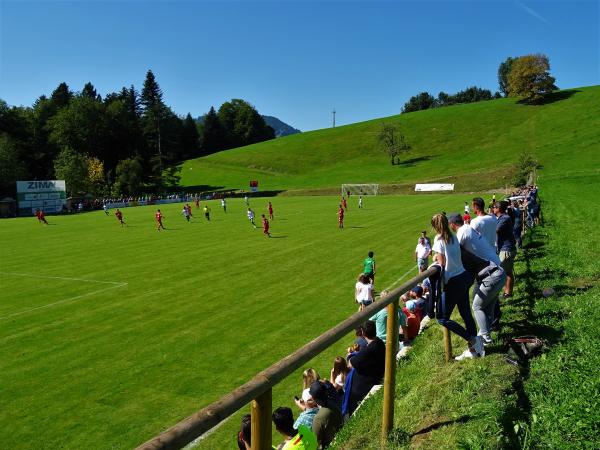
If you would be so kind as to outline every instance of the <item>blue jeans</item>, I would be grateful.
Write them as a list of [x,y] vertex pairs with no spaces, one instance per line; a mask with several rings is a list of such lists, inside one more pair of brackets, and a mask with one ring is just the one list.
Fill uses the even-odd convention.
[[[441,310],[442,318],[438,319],[438,323],[465,339],[465,340],[470,341],[475,338],[477,333],[475,323],[471,311],[469,300],[469,289],[474,280],[469,273],[465,272],[452,278],[446,283],[445,290],[442,296],[441,305]],[[455,306],[457,306],[460,314],[465,324],[466,329],[456,322],[450,319],[452,313]]]

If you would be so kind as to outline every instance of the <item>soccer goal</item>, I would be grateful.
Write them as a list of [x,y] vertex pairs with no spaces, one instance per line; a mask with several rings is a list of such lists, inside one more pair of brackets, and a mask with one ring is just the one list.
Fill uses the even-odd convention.
[[342,196],[347,196],[348,192],[352,195],[378,195],[379,184],[342,184]]

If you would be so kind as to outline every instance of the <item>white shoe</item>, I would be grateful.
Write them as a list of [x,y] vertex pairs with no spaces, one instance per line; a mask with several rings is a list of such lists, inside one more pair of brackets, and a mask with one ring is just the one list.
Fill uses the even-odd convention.
[[454,358],[456,359],[454,360],[461,361],[465,359],[473,359],[478,357],[478,355],[472,352],[468,349],[466,349],[462,354]]

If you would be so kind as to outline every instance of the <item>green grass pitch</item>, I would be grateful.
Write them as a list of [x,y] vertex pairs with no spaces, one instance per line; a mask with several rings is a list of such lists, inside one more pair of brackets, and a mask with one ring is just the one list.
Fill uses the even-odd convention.
[[[380,290],[412,274],[414,250],[420,229],[430,230],[429,219],[434,212],[458,210],[471,195],[439,195],[366,197],[362,211],[357,208],[357,197],[350,197],[344,230],[337,229],[337,197],[271,197],[275,209],[271,240],[249,224],[242,199],[230,199],[225,214],[217,201],[209,202],[212,211],[210,223],[194,208],[195,218],[188,224],[181,214],[181,204],[161,205],[167,230],[158,232],[153,218],[156,207],[123,208],[127,227],[121,227],[112,212],[108,217],[101,211],[71,216],[48,216],[49,226],[40,225],[34,217],[0,221],[0,246],[2,250],[0,304],[0,425],[4,448],[130,448],[141,443],[233,389],[354,312],[353,285],[367,252],[373,249],[378,266],[377,286]],[[199,445],[203,448],[229,448],[239,423],[239,413]],[[300,392],[301,376],[291,376],[274,390],[274,405],[292,405],[293,395]],[[332,359],[350,344],[350,337],[314,360],[312,365],[327,377]],[[250,199],[258,218],[266,212],[267,198]]]

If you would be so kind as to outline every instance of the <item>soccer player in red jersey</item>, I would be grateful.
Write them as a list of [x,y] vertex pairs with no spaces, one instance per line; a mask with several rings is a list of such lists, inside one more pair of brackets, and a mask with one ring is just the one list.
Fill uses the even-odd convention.
[[199,209],[200,206],[199,201],[200,201],[198,197],[195,198],[195,203],[196,209]]
[[116,217],[119,221],[122,226],[126,225],[124,221],[123,222],[123,217],[122,213],[118,207],[115,212],[115,215]]
[[338,213],[338,228],[343,229],[344,227],[343,221],[344,219],[344,209],[342,205],[340,203]]
[[268,209],[270,221],[274,219],[273,214],[273,210],[272,203],[270,202],[268,202]]
[[38,222],[41,223],[48,225],[48,223],[45,218],[45,215],[43,211],[39,209],[37,209],[36,212],[36,217],[38,218]]
[[267,237],[271,237],[271,235],[269,231],[269,226],[270,228],[269,222],[265,216],[266,215],[262,214],[262,219],[263,233],[267,235],[269,236]]
[[160,231],[162,227],[163,231],[165,228],[163,224],[162,223],[163,216],[159,208],[155,214],[155,218],[157,222],[157,230]]
[[345,211],[346,209],[347,211],[347,201],[345,197],[342,197],[342,205]]

